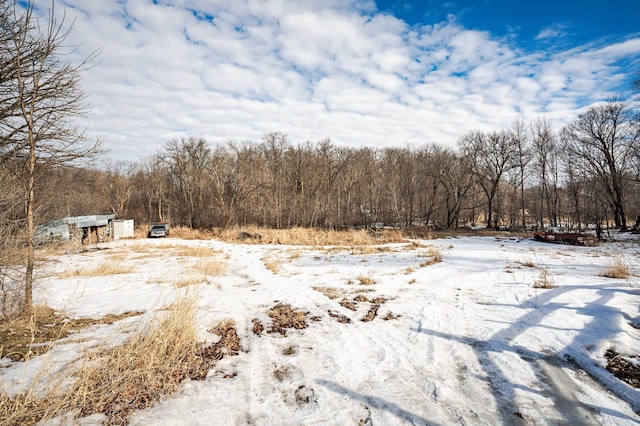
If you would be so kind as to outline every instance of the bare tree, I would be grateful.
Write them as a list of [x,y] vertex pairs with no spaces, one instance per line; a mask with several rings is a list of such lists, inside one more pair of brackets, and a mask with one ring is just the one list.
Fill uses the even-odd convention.
[[462,206],[473,186],[473,175],[470,166],[466,160],[451,150],[442,148],[438,148],[433,158],[433,165],[437,165],[438,177],[444,189],[443,194],[444,206],[446,217],[445,223],[447,229],[457,228]]
[[7,316],[19,309],[23,294],[20,279],[23,273],[22,262],[23,258],[22,225],[23,196],[20,184],[13,171],[7,170],[8,163],[0,164],[0,310],[3,316]]
[[463,156],[467,158],[478,183],[485,195],[487,202],[487,227],[498,227],[498,217],[494,213],[499,187],[505,173],[515,167],[516,150],[507,131],[491,132],[487,134],[477,131],[473,131],[459,139],[459,147]]
[[[637,196],[640,191],[640,144],[638,140],[633,146],[633,170],[634,182],[636,189],[634,192]],[[640,134],[640,108],[636,107],[634,112],[632,114],[632,125],[635,129],[636,134]],[[634,79],[632,82],[632,91],[639,95],[640,91],[640,71],[637,71]],[[632,232],[640,232],[640,208],[637,209],[638,215],[632,228]],[[640,206],[640,200],[637,200],[637,206]]]
[[528,167],[532,159],[532,155],[529,137],[524,119],[520,118],[512,122],[510,133],[511,140],[515,151],[515,169],[517,178],[515,182],[519,192],[519,206],[521,213],[521,225],[523,230],[526,230],[526,216],[525,193],[525,182],[529,171]]
[[202,209],[204,205],[205,193],[207,189],[206,178],[210,171],[211,159],[211,151],[206,141],[201,138],[188,137],[190,138],[175,139],[168,141],[165,145],[165,150],[162,156],[164,162],[172,178],[172,187],[176,196],[176,212],[179,216],[172,219],[182,222],[191,228],[202,226],[199,222],[204,215]]
[[122,217],[126,216],[130,200],[132,195],[133,175],[135,170],[133,164],[122,162],[109,162],[106,163],[106,169],[103,174],[102,181],[98,186],[102,196],[106,203],[108,203],[110,211],[118,217]]
[[441,193],[447,192],[442,190],[445,182],[441,179],[442,165],[441,161],[446,161],[446,156],[444,148],[432,143],[427,145],[413,153],[417,166],[417,175],[416,182],[412,184],[415,188],[415,195],[422,220],[425,225],[434,224],[438,224],[438,211],[442,201]]
[[538,192],[537,196],[538,206],[538,221],[540,226],[544,226],[544,212],[546,203],[546,217],[553,226],[557,226],[558,218],[558,201],[559,169],[560,155],[556,137],[553,131],[551,122],[545,119],[539,119],[531,124],[532,145],[534,160],[534,169],[538,178]]
[[613,213],[615,226],[623,231],[627,229],[625,209],[626,183],[632,162],[633,145],[638,142],[638,132],[632,121],[631,111],[626,104],[618,99],[611,99],[606,102],[592,107],[563,129],[562,134],[562,139],[567,155],[573,156],[578,167],[585,171],[587,175],[594,177],[607,198],[608,203]]
[[274,224],[276,228],[281,228],[283,224],[282,221],[284,178],[285,170],[284,171],[285,155],[291,146],[289,141],[285,134],[279,132],[264,134],[261,148],[261,152],[270,173],[270,187],[272,205],[274,208],[273,216]]
[[27,244],[24,309],[28,314],[32,309],[32,299],[34,268],[34,240],[36,221],[36,204],[35,191],[43,170],[54,164],[70,163],[80,159],[87,159],[99,153],[99,141],[89,141],[84,131],[74,123],[74,119],[87,113],[86,95],[80,86],[80,75],[94,57],[89,58],[77,65],[66,62],[66,56],[70,53],[64,45],[73,26],[65,24],[64,17],[60,22],[55,19],[53,1],[47,25],[40,25],[38,18],[34,16],[34,5],[29,1],[22,7],[19,1],[8,7],[6,0],[1,2],[3,20],[9,20],[1,28],[2,79],[0,92],[10,100],[2,102],[0,158],[21,163],[26,206],[26,232]]

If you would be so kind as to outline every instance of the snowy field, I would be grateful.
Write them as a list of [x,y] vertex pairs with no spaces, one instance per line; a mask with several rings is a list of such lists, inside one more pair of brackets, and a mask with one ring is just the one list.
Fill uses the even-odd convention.
[[[61,255],[49,263],[38,282],[34,300],[75,317],[96,317],[127,311],[146,311],[144,315],[82,331],[71,343],[58,345],[50,352],[25,364],[3,361],[2,380],[18,391],[42,364],[63,366],[81,350],[80,346],[110,335],[113,339],[131,323],[148,317],[184,292],[199,295],[198,325],[203,340],[215,341],[218,337],[206,331],[221,321],[234,319],[242,350],[239,355],[224,357],[203,381],[186,381],[176,393],[131,417],[132,425],[518,425],[579,424],[640,425],[640,391],[613,377],[605,368],[607,349],[626,355],[640,355],[640,245],[637,238],[593,247],[562,246],[512,238],[464,237],[384,245],[376,249],[229,244],[217,241],[192,241],[176,239],[113,241],[85,253]],[[306,329],[286,329],[286,335],[268,332],[272,320],[266,312],[281,303],[308,313]],[[130,267],[130,273],[93,277],[74,276],[62,273],[107,262]],[[225,267],[214,274],[201,268],[202,258],[179,255],[185,246],[215,248],[217,261]],[[599,275],[616,262],[628,265],[631,275],[623,280]],[[76,424],[100,424],[100,417],[93,416]],[[255,320],[265,327],[260,335],[254,331]]]

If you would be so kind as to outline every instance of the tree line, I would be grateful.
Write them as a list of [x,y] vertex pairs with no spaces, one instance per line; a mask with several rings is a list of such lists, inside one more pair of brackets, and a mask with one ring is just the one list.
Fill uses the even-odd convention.
[[[442,229],[451,229],[461,226],[485,226],[489,228],[530,229],[553,225],[582,229],[587,226],[637,229],[640,212],[640,176],[639,129],[637,112],[620,99],[610,99],[590,108],[557,133],[549,120],[515,120],[510,128],[493,131],[470,131],[460,138],[455,149],[435,143],[414,147],[377,148],[340,146],[328,140],[294,143],[283,132],[268,133],[260,140],[211,145],[204,138],[188,137],[168,140],[157,153],[136,163],[111,163],[102,169],[65,168],[56,170],[50,184],[55,188],[66,188],[56,201],[49,201],[48,217],[87,213],[96,209],[141,223],[160,221],[195,228],[206,228],[251,225],[279,228],[299,226],[336,228],[390,226],[405,227],[426,225]],[[43,185],[43,193],[55,190]]]

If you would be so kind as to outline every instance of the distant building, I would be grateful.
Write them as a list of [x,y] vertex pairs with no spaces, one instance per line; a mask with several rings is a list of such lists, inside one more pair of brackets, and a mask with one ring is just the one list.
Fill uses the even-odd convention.
[[114,214],[104,214],[100,215],[71,216],[45,223],[37,226],[35,233],[36,240],[43,241],[49,241],[80,242],[83,244],[90,244],[109,240],[114,237]]

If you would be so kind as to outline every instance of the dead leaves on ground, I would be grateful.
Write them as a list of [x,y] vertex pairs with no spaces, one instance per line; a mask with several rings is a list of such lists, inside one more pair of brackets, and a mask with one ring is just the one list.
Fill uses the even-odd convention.
[[[271,325],[267,328],[266,332],[271,334],[277,333],[283,336],[287,336],[287,329],[296,329],[300,330],[308,327],[308,320],[315,321],[320,321],[322,317],[318,316],[309,317],[309,313],[293,307],[291,305],[282,303],[277,303],[267,311],[267,315],[271,318]],[[345,298],[338,302],[339,305],[352,311],[357,312],[359,305],[365,303],[370,304],[368,311],[361,319],[362,322],[371,322],[377,317],[380,306],[390,299],[380,296],[371,299],[362,294],[358,294],[351,301]],[[328,312],[329,317],[342,324],[348,324],[352,322],[351,318],[333,309],[329,309]],[[265,325],[257,318],[252,318],[252,330],[255,335],[261,336],[265,329]],[[389,311],[382,319],[386,321],[399,319],[400,315],[396,315]],[[328,298],[335,300],[332,293],[329,292]]]
[[304,312],[291,307],[291,305],[279,303],[272,308],[267,312],[272,321],[272,326],[266,331],[269,333],[280,333],[282,336],[286,336],[286,329],[294,328],[295,329],[303,329],[308,327],[306,320],[309,312]]
[[[267,329],[267,333],[278,333],[284,337],[287,333],[287,329],[304,329],[308,327],[307,320],[308,312],[304,312],[291,306],[290,304],[279,303],[267,311],[268,316],[272,319],[272,325]],[[264,327],[260,321],[255,317],[252,321],[254,334],[260,336],[264,330]]]
[[606,369],[619,379],[627,383],[635,388],[640,388],[640,367],[638,364],[639,356],[626,356],[615,352],[609,349],[605,354],[605,358],[607,359],[607,364]]

